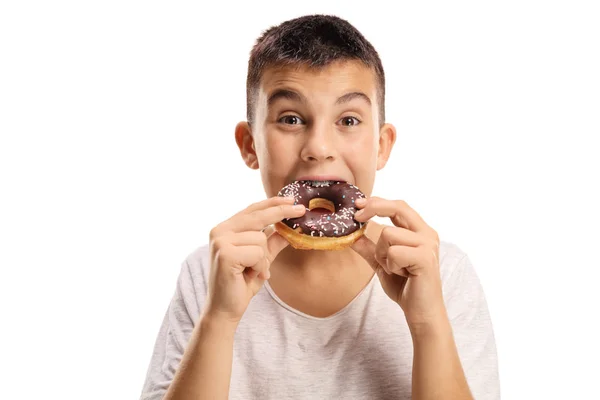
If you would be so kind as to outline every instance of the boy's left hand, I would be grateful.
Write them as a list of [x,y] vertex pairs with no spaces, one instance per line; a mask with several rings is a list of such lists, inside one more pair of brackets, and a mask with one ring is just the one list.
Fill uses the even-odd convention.
[[375,197],[356,201],[357,208],[362,208],[355,215],[355,219],[360,222],[365,222],[374,216],[389,217],[395,226],[384,227],[376,244],[364,235],[351,247],[368,262],[378,275],[385,293],[403,309],[410,328],[426,324],[435,324],[447,317],[443,297],[439,266],[439,236],[406,202],[399,200],[393,201]]

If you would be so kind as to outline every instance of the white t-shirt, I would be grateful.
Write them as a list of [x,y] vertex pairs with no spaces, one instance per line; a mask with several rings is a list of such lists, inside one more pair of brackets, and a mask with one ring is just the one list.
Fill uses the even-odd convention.
[[[319,318],[307,315],[292,308],[279,299],[266,282],[251,302],[239,324],[235,337],[229,399],[255,399],[410,399],[413,349],[412,339],[402,309],[385,295],[376,274],[370,282],[350,304],[332,316]],[[454,244],[442,241],[440,245],[440,266],[444,298],[467,381],[475,398],[479,400],[500,399],[498,368],[495,339],[485,297],[477,275],[467,255]],[[163,397],[174,376],[194,327],[198,321],[206,296],[210,268],[208,246],[202,246],[190,254],[182,264],[174,295],[165,316],[157,338],[140,399],[157,400]]]

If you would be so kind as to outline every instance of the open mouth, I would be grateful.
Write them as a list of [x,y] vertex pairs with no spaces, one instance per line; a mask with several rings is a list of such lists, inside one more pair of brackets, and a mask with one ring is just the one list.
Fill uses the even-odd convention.
[[326,187],[331,185],[337,182],[341,182],[340,181],[328,180],[309,180],[305,182],[312,187]]

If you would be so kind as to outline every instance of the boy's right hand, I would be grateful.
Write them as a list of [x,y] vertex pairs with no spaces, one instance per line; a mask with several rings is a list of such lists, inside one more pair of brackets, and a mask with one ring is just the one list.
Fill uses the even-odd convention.
[[209,281],[209,290],[205,312],[206,317],[238,324],[250,301],[270,275],[270,265],[281,250],[289,243],[275,231],[265,231],[269,226],[286,218],[295,218],[303,215],[307,209],[302,205],[293,206],[294,199],[276,196],[254,204],[213,228],[210,233],[210,251],[211,269]]

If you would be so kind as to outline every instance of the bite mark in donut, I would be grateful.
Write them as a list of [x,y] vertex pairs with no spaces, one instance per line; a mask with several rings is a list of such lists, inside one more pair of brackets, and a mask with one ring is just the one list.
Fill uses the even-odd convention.
[[346,182],[338,181],[295,181],[281,189],[278,196],[295,197],[295,204],[303,204],[306,208],[306,213],[302,216],[297,218],[285,219],[275,225],[275,229],[290,242],[294,248],[303,249],[312,249],[333,250],[346,248],[357,240],[364,232],[365,224],[353,219],[357,209],[354,203],[356,199],[365,198],[364,194],[355,186]]

